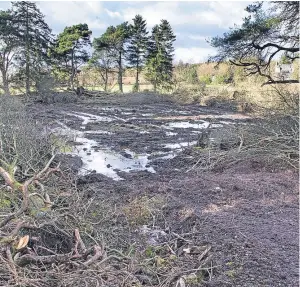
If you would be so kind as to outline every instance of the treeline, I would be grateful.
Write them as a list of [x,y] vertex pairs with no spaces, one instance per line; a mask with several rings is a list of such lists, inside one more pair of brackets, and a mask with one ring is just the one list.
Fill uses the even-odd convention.
[[[230,84],[235,84],[244,83],[262,85],[266,78],[258,74],[249,75],[245,70],[244,67],[236,66],[227,61],[225,61],[216,66],[216,63],[200,63],[194,64],[184,63],[181,60],[174,68],[173,76],[174,80],[178,83],[193,84],[217,85]],[[271,61],[270,65],[269,74],[274,78],[277,76],[275,67],[277,64],[286,64],[290,65],[292,70],[289,76],[290,78],[295,80],[299,78],[299,60],[297,59],[292,62],[283,55],[277,60]]]
[[35,2],[23,1],[11,3],[11,8],[0,12],[0,66],[1,80],[0,87],[6,94],[10,94],[10,89],[24,87],[28,96],[32,88],[38,88],[41,80],[46,77],[54,77],[62,85],[66,85],[73,90],[78,83],[78,75],[83,66],[97,72],[103,84],[104,91],[108,88],[110,78],[117,74],[119,90],[123,93],[123,73],[126,68],[135,69],[135,81],[134,90],[139,91],[139,79],[142,69],[145,79],[152,84],[155,90],[159,88],[168,89],[172,85],[173,73],[173,57],[174,49],[173,44],[176,38],[168,21],[164,20],[154,26],[151,32],[147,31],[147,23],[140,15],[136,15],[132,24],[125,22],[118,25],[108,27],[102,35],[91,42],[92,33],[87,24],[77,24],[66,28],[58,35],[53,35],[51,29],[45,20],[44,16],[38,8]]

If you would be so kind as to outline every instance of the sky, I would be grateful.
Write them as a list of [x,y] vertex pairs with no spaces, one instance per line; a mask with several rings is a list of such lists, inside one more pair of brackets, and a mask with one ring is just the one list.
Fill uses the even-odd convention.
[[[149,33],[155,24],[159,24],[161,19],[166,19],[171,25],[176,36],[175,49],[175,55],[174,59],[175,63],[181,60],[184,62],[197,63],[206,61],[209,55],[213,55],[216,51],[207,43],[207,40],[214,36],[220,36],[235,24],[240,25],[247,13],[244,9],[251,2],[247,1],[237,1],[233,2],[223,1],[212,1],[190,2],[186,1],[158,2],[126,1],[122,2],[114,1],[36,1],[38,7],[45,16],[46,21],[55,34],[62,32],[65,27],[81,23],[87,23],[90,29],[93,33],[93,37],[99,37],[106,29],[109,25],[116,25],[126,21],[132,22],[132,20],[136,14],[140,14],[146,20]],[[0,10],[8,9],[12,5],[7,1],[0,1]]]

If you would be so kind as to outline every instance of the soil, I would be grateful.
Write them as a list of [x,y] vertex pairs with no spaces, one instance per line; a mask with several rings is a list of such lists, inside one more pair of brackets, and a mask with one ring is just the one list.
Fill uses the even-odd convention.
[[[160,196],[164,199],[164,220],[157,220],[154,224],[163,230],[171,230],[177,234],[185,235],[196,244],[211,244],[212,264],[215,268],[211,278],[200,286],[298,286],[298,257],[299,233],[298,174],[291,170],[270,170],[255,166],[253,162],[243,162],[219,171],[190,169],[191,163],[197,161],[188,152],[199,138],[199,133],[204,131],[195,125],[210,123],[213,130],[222,129],[223,125],[238,124],[248,124],[256,120],[248,116],[195,105],[181,105],[173,103],[167,98],[150,94],[136,94],[86,99],[81,99],[76,103],[44,105],[40,103],[33,103],[27,106],[31,114],[51,130],[60,127],[62,123],[70,129],[85,132],[85,137],[98,144],[85,152],[88,154],[104,148],[117,153],[128,160],[136,155],[147,154],[149,162],[142,169],[128,168],[123,171],[109,162],[106,169],[112,169],[122,180],[117,180],[95,171],[79,176],[78,185],[82,190],[90,190],[90,196],[96,196],[99,201],[107,199],[121,208],[133,199],[145,196],[149,198]],[[77,157],[61,154],[61,158],[75,173],[82,168],[82,161]],[[108,118],[105,120],[91,120],[83,125],[84,119],[73,114],[85,113]],[[185,147],[174,147],[169,144],[188,143]],[[189,123],[183,128],[182,121]],[[149,166],[153,168],[154,172],[149,172]]]

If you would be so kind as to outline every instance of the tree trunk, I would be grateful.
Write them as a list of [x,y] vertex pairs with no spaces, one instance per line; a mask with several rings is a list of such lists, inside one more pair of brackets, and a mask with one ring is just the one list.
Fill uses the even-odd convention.
[[0,71],[1,69],[2,78],[3,86],[4,94],[8,96],[10,95],[9,87],[8,78],[7,80],[7,75],[6,71],[4,67],[1,67]]
[[75,74],[74,59],[74,50],[72,49],[71,65],[71,74],[70,79],[71,89],[74,90],[74,78]]
[[122,76],[122,54],[123,53],[119,52],[119,56],[118,65],[119,65],[118,78],[119,89],[122,94],[123,92]]
[[10,96],[10,94],[8,82],[6,78],[3,82],[3,86],[4,92],[5,95]]
[[108,78],[108,70],[106,67],[105,72],[105,80],[104,87],[104,91],[107,92],[107,88]]
[[153,84],[154,92],[156,92],[157,88],[156,79],[155,82]]
[[25,38],[26,44],[26,52],[25,50],[26,55],[26,59],[25,76],[25,80],[26,92],[26,96],[28,97],[30,93],[30,69],[29,65],[30,57],[29,52],[30,54],[29,47],[30,49],[28,36],[29,32],[29,19],[28,10],[28,6],[27,4],[26,19],[26,40]]
[[137,69],[136,74],[136,90],[138,93],[139,89],[139,64],[137,60],[137,64],[136,69]]

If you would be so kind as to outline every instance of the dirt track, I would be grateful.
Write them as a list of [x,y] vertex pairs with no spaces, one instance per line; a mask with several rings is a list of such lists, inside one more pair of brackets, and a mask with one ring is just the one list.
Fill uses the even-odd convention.
[[[114,98],[104,97],[99,100],[86,100],[73,104],[60,104],[50,105],[34,104],[28,107],[38,120],[42,120],[50,129],[61,128],[79,132],[73,143],[79,145],[78,154],[87,159],[72,168],[87,171],[90,163],[93,168],[106,164],[101,175],[97,172],[80,177],[79,184],[81,188],[89,191],[100,200],[108,199],[120,208],[132,199],[144,196],[151,197],[160,196],[164,198],[164,221],[156,221],[156,225],[163,230],[167,227],[178,234],[185,234],[195,244],[211,244],[212,263],[215,267],[212,277],[205,283],[193,286],[298,286],[298,176],[291,171],[272,172],[261,169],[249,161],[219,172],[193,170],[187,173],[188,167],[182,159],[190,157],[183,151],[185,147],[195,145],[200,133],[204,131],[209,122],[212,129],[221,129],[223,125],[240,123],[244,124],[252,120],[239,115],[235,115],[194,105],[180,106],[150,95],[140,96],[133,95]],[[104,155],[102,162],[95,160],[99,155]],[[197,259],[192,263],[197,267]],[[90,140],[86,142],[82,138]]]

